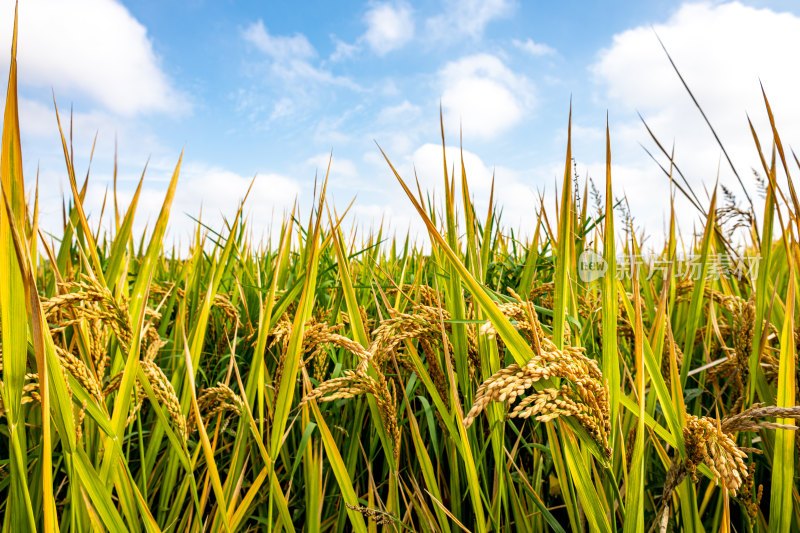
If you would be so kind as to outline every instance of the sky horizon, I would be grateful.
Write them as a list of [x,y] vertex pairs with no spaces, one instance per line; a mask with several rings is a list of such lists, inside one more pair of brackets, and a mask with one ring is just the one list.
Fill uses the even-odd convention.
[[[637,225],[655,246],[669,209],[669,182],[644,147],[666,165],[637,115],[641,114],[665,146],[675,147],[675,159],[704,202],[718,177],[744,207],[746,198],[715,141],[669,63],[655,35],[660,37],[720,136],[759,212],[758,184],[751,169],[762,170],[747,123],[748,115],[768,148],[770,140],[760,83],[764,86],[787,150],[800,135],[800,107],[792,102],[799,78],[789,61],[800,45],[800,6],[790,1],[690,2],[524,2],[511,0],[308,2],[300,9],[289,3],[180,1],[176,2],[97,0],[26,0],[20,4],[18,62],[23,161],[27,187],[31,191],[39,169],[41,226],[59,235],[63,194],[69,191],[53,105],[53,94],[65,128],[73,110],[76,175],[85,176],[95,132],[97,141],[86,203],[94,225],[112,176],[115,141],[119,150],[119,195],[124,206],[149,160],[135,226],[139,231],[156,218],[170,174],[186,147],[167,242],[187,241],[201,207],[204,220],[219,228],[222,214],[231,216],[255,175],[255,183],[247,207],[255,236],[266,235],[298,198],[304,214],[310,208],[315,176],[322,176],[333,153],[329,194],[340,212],[356,197],[349,219],[366,228],[385,221],[400,234],[424,230],[375,144],[380,145],[405,179],[413,179],[415,170],[424,189],[441,189],[442,167],[439,109],[443,110],[448,165],[458,162],[459,132],[463,132],[465,166],[477,207],[485,211],[492,179],[505,227],[531,234],[541,192],[550,208],[563,176],[568,116],[572,105],[573,154],[578,175],[604,190],[606,116],[610,123],[615,196],[626,196]],[[1,0],[0,70],[7,72],[15,2]],[[684,233],[700,225],[699,213],[680,198],[676,205]]]

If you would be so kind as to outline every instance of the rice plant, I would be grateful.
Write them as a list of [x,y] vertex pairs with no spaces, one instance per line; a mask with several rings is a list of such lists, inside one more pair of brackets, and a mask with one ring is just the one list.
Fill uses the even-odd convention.
[[[38,227],[38,196],[22,175],[14,41],[2,133],[0,235],[0,311],[2,378],[0,416],[0,510],[4,531],[518,531],[800,531],[800,505],[796,468],[800,331],[796,330],[800,207],[790,173],[798,162],[787,157],[765,96],[771,131],[753,136],[766,175],[764,212],[733,213],[713,197],[704,203],[667,168],[675,193],[687,195],[706,219],[704,232],[680,246],[674,208],[663,248],[650,259],[665,268],[629,259],[642,256],[635,231],[616,218],[609,134],[604,196],[595,210],[573,193],[576,183],[569,138],[557,213],[535,205],[539,219],[524,243],[502,224],[494,201],[485,214],[475,210],[463,161],[443,161],[444,196],[438,204],[412,189],[383,156],[429,232],[430,249],[375,233],[344,233],[343,217],[326,198],[327,175],[320,184],[311,213],[287,215],[276,243],[253,243],[241,209],[218,234],[198,224],[189,254],[175,257],[164,238],[181,163],[177,163],[159,215],[146,239],[132,232],[142,182],[124,213],[114,213],[112,232],[91,227],[83,205],[88,181],[79,182],[62,132],[69,196],[59,242],[44,238]],[[736,242],[724,227],[733,215],[745,240]],[[750,258],[758,258],[758,271],[746,268]]]

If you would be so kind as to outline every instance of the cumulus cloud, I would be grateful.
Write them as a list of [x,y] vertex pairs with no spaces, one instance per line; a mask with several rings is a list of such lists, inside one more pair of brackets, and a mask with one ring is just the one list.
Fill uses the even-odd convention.
[[[257,242],[275,237],[284,216],[301,196],[302,191],[298,182],[280,174],[266,173],[254,176],[244,176],[221,167],[199,162],[184,162],[173,201],[165,244],[169,247],[180,243],[184,245],[183,254],[196,229],[196,218],[200,217],[204,223],[213,228],[220,228],[224,219],[230,221],[236,213],[252,182],[252,187],[243,211],[249,222],[249,229],[264,233],[253,235]],[[159,215],[171,170],[150,170],[146,174],[135,217],[133,230],[135,235],[141,235],[146,229],[150,229]],[[91,223],[96,226],[110,177],[97,175],[90,183],[85,204]],[[51,208],[61,203],[54,198],[44,204],[52,209],[44,213],[44,229],[60,235],[60,212]],[[133,196],[133,189],[120,189],[118,198],[121,206],[128,206]],[[112,215],[107,206],[102,227],[109,228]]]
[[[35,100],[22,97],[19,101],[19,114],[22,133],[26,138],[44,139],[58,141],[57,145],[60,147],[60,143],[55,110],[52,102],[48,105]],[[115,120],[113,116],[98,110],[94,110],[87,112],[76,112],[72,114],[74,138],[80,143],[85,142],[91,142],[96,132],[111,134],[125,128],[125,124]],[[63,121],[69,121],[69,109],[65,117],[64,109],[59,109],[63,127],[70,127]]]
[[529,38],[524,41],[522,41],[515,39],[512,42],[513,45],[524,52],[532,56],[538,57],[539,56],[555,55],[557,53],[555,49],[545,44],[535,42]]
[[429,34],[435,38],[448,40],[457,37],[466,36],[478,40],[483,35],[485,28],[491,21],[512,15],[516,4],[511,0],[445,0],[443,12],[426,20],[426,26]]
[[[785,144],[795,142],[800,136],[800,109],[795,103],[800,76],[795,69],[787,68],[787,51],[800,49],[800,18],[791,14],[750,7],[737,2],[722,4],[700,3],[682,5],[666,22],[631,29],[615,35],[610,46],[601,52],[591,69],[604,94],[604,100],[612,103],[612,114],[625,119],[615,129],[619,141],[617,154],[626,150],[646,159],[636,144],[649,140],[647,134],[633,114],[635,110],[641,111],[648,123],[667,147],[675,140],[676,158],[695,187],[702,192],[702,183],[711,188],[719,170],[721,181],[739,194],[740,189],[728,168],[714,139],[670,65],[656,38],[654,31],[660,36],[684,77],[716,129],[752,196],[755,186],[749,168],[761,168],[747,124],[746,112],[752,118],[765,146],[769,146],[771,137],[758,80],[763,82]],[[654,195],[642,190],[642,195],[630,198],[635,214],[646,214],[655,203]],[[662,203],[655,212],[661,213]],[[635,158],[629,154],[628,162]]]
[[[423,191],[429,190],[443,192],[443,171],[442,148],[441,144],[425,143],[414,151],[410,157],[410,161],[416,170]],[[463,149],[463,156],[469,182],[470,190],[479,193],[488,192],[491,187],[492,172],[476,153]],[[448,172],[452,171],[451,165],[460,165],[462,151],[456,146],[446,146],[445,153],[448,163]]]
[[[92,175],[98,170],[112,169],[115,150],[119,148],[118,163],[121,168],[130,166],[134,172],[139,171],[146,161],[151,157],[151,168],[155,168],[155,161],[166,153],[171,153],[160,139],[133,120],[123,120],[118,116],[100,109],[76,110],[72,113],[67,103],[59,101],[59,112],[62,127],[67,138],[72,135],[73,162],[77,175],[86,174],[91,158]],[[57,192],[64,176],[65,163],[53,103],[44,103],[22,96],[19,100],[19,115],[22,139],[23,170],[29,187],[34,183],[37,172],[41,175],[41,187]],[[60,218],[60,196],[56,195],[52,198]],[[47,181],[48,172],[52,173],[54,181]]]
[[412,8],[405,3],[384,2],[375,4],[365,13],[364,20],[367,26],[363,39],[375,53],[381,56],[400,48],[410,41],[414,35],[414,25]]
[[410,42],[414,36],[415,26],[413,10],[409,4],[401,0],[392,0],[383,2],[372,2],[362,18],[367,30],[353,43],[348,43],[331,36],[336,47],[329,57],[329,61],[333,63],[348,59],[354,56],[365,47],[380,57],[394,51],[400,49]]
[[[187,100],[175,87],[163,69],[146,28],[121,4],[113,0],[76,0],[69,2],[54,0],[41,0],[34,2],[21,2],[19,8],[18,66],[20,84],[54,89],[57,95],[83,94],[113,113],[126,116],[152,112],[181,113],[191,109]],[[13,26],[13,5],[9,2],[2,2],[3,21],[0,25],[0,42],[10,44]],[[0,71],[7,72],[8,64],[7,54],[1,54]]]
[[266,227],[275,217],[278,221],[285,210],[290,209],[295,200],[301,196],[301,187],[295,180],[276,173],[260,173],[255,176],[243,176],[224,168],[202,164],[189,165],[182,173],[183,181],[179,183],[176,199],[180,199],[175,212],[195,214],[199,206],[203,205],[203,212],[212,220],[220,214],[230,217],[234,214],[253,180],[253,185],[245,207],[245,212],[249,215],[255,227]]
[[[486,216],[493,179],[495,186],[495,202],[503,211],[503,228],[522,229],[523,235],[529,229],[531,233],[535,227],[535,208],[538,204],[538,197],[533,184],[533,179],[528,180],[515,170],[501,166],[493,167],[486,163],[477,153],[447,144],[445,151],[449,172],[454,168],[460,177],[460,164],[462,153],[470,190],[476,209],[481,217]],[[374,162],[383,183],[382,202],[363,207],[370,207],[357,212],[375,217],[385,215],[392,228],[403,234],[409,227],[413,237],[427,243],[427,232],[419,216],[384,161],[376,158]],[[444,191],[442,145],[433,143],[421,144],[408,155],[392,161],[403,179],[416,192],[415,180],[419,181],[422,191],[441,202]],[[460,205],[460,180],[456,179],[456,196]],[[442,207],[439,202],[437,209]]]
[[533,93],[533,84],[527,78],[512,71],[497,57],[487,54],[480,54],[462,58],[447,64],[440,70],[439,75],[442,86],[441,103],[448,116],[448,122],[461,121],[465,137],[491,138],[517,124],[531,108],[534,102]]

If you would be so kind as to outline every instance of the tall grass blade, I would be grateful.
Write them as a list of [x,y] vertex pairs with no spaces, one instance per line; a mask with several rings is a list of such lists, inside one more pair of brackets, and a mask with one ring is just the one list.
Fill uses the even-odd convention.
[[10,66],[3,121],[2,142],[0,149],[0,184],[4,201],[10,208],[0,208],[0,324],[2,328],[3,379],[2,400],[8,422],[9,439],[10,481],[6,511],[3,523],[4,530],[23,530],[36,531],[37,527],[32,506],[27,473],[28,450],[24,417],[21,405],[27,358],[27,320],[20,319],[27,316],[24,292],[18,289],[24,285],[11,231],[12,219],[18,228],[25,228],[26,221],[17,95],[17,10],[15,9]]
[[[769,522],[769,532],[789,531],[792,527],[792,514],[795,507],[794,496],[796,487],[794,482],[795,464],[795,432],[785,429],[775,429],[775,447],[772,464],[772,477]],[[777,396],[775,404],[779,407],[790,407],[795,405],[796,373],[795,321],[796,273],[794,260],[789,257],[789,275],[786,302],[785,316],[781,333],[781,342]],[[776,422],[780,424],[793,424],[791,419],[777,418]]]

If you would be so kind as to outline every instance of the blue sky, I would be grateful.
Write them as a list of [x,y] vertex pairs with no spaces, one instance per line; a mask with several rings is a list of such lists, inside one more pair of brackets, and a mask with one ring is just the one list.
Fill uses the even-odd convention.
[[[739,193],[731,171],[720,162],[720,152],[660,50],[653,29],[661,36],[718,130],[747,186],[756,197],[751,169],[758,161],[746,124],[746,111],[766,137],[758,79],[767,90],[787,145],[800,134],[800,110],[795,97],[800,79],[794,59],[800,47],[800,7],[790,1],[724,2],[525,2],[509,0],[322,2],[211,2],[207,1],[25,0],[20,10],[19,74],[24,163],[29,185],[40,168],[42,225],[57,230],[61,214],[61,192],[68,189],[51,96],[53,90],[64,120],[73,107],[77,170],[85,174],[94,133],[99,133],[87,203],[96,221],[111,174],[115,137],[119,145],[121,199],[129,197],[146,161],[150,158],[137,227],[143,228],[158,210],[168,176],[185,145],[184,171],[173,214],[171,238],[184,241],[202,204],[204,219],[217,224],[221,213],[231,215],[253,176],[257,181],[247,207],[256,233],[270,234],[270,225],[297,199],[308,208],[316,171],[323,172],[332,149],[331,195],[341,210],[357,195],[352,217],[365,228],[384,217],[400,233],[421,228],[375,145],[376,140],[407,178],[416,170],[424,187],[435,189],[442,179],[438,113],[442,103],[450,158],[457,153],[459,124],[463,129],[467,172],[479,207],[485,206],[493,172],[506,224],[531,233],[540,190],[551,207],[554,184],[562,175],[570,97],[573,105],[574,154],[580,176],[590,175],[602,189],[605,117],[608,111],[612,129],[615,193],[626,195],[639,225],[651,234],[661,233],[669,192],[664,176],[639,145],[653,146],[635,113],[641,112],[664,142],[676,145],[676,158],[695,187],[712,186],[716,177]],[[0,43],[9,43],[14,2],[1,0]],[[679,200],[678,207],[687,233],[698,220],[696,212]]]

